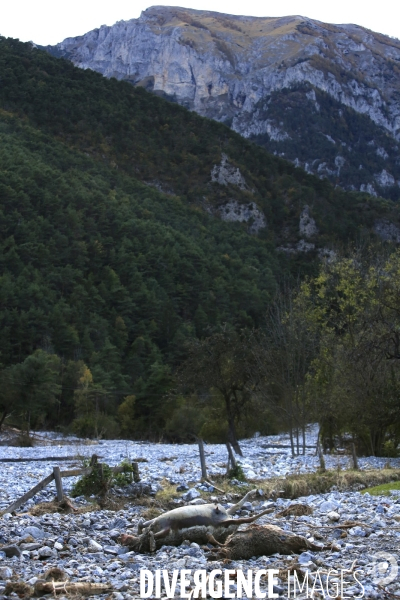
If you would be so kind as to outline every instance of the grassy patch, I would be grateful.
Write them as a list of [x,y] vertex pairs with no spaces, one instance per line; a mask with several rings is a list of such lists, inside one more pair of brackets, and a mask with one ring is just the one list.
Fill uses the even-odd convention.
[[329,492],[334,487],[339,491],[359,491],[363,489],[396,481],[400,481],[400,469],[382,469],[380,470],[359,471],[353,470],[337,470],[327,471],[323,473],[316,473],[297,475],[290,475],[283,479],[279,478],[267,480],[258,486],[268,498],[280,497],[293,499],[304,496]]
[[[284,478],[280,477],[251,482],[249,486],[232,486],[226,478],[217,476],[213,478],[220,489],[224,490],[225,495],[231,495],[233,500],[243,496],[253,487],[263,490],[266,499],[273,499],[279,497],[293,499],[309,495],[327,493],[333,488],[339,491],[368,491],[374,486],[388,486],[388,489],[400,489],[400,469],[377,469],[368,471],[346,470],[332,470],[322,473],[318,472],[306,474],[289,475]],[[155,505],[161,508],[171,507],[173,498],[180,498],[181,493],[176,492],[176,487],[165,480],[161,482],[163,489],[158,492],[155,499]],[[222,496],[218,491],[211,493],[201,492],[201,496],[207,501],[211,502],[210,496]]]
[[393,490],[400,490],[400,481],[396,481],[394,482],[386,483],[384,484],[368,488],[362,491],[362,493],[368,493],[375,496],[380,495],[390,495],[390,491]]
[[[62,505],[56,500],[48,502],[42,502],[35,505],[29,510],[29,513],[34,516],[41,516],[45,514],[54,513],[70,514],[73,511],[68,506]],[[84,506],[79,507],[75,507],[74,514],[82,514],[87,512],[91,512],[99,508],[98,503],[92,502]]]

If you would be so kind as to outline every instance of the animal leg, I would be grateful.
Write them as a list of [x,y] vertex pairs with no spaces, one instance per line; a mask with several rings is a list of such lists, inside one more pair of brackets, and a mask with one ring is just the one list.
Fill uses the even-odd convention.
[[137,541],[137,539],[139,539],[134,536],[126,534],[121,534],[120,538],[119,538],[122,545],[128,545],[133,542]]
[[137,533],[140,534],[142,533],[145,523],[144,519],[142,518],[140,518],[137,527]]
[[256,520],[262,516],[273,513],[275,510],[275,508],[271,507],[251,517],[249,517],[249,521],[248,522],[250,523]]
[[141,527],[141,529],[146,528],[152,525],[156,520],[156,518],[145,522],[141,518],[138,525],[138,528]]
[[221,546],[223,546],[224,545],[217,541],[211,533],[209,533],[208,535],[207,533],[207,538],[208,542],[214,545]]
[[154,539],[159,539],[166,536],[170,531],[170,529],[172,528],[168,527],[154,534]]
[[242,524],[251,523],[255,521],[265,514],[269,514],[273,512],[274,512],[275,508],[270,508],[258,514],[251,517],[246,517],[235,519],[226,519],[226,520],[219,523],[219,526],[241,525]]
[[231,515],[238,511],[248,499],[252,497],[256,494],[256,490],[251,490],[236,504],[231,507],[227,509],[227,514]]

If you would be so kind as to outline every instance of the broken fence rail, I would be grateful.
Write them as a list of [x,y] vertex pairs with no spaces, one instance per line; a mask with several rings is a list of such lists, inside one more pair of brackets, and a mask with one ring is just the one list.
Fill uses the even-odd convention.
[[[42,480],[22,496],[4,509],[0,511],[0,516],[1,516],[7,513],[11,513],[16,510],[28,500],[30,499],[50,484],[54,479],[56,484],[57,496],[58,501],[62,500],[64,496],[62,484],[62,478],[90,474],[92,469],[101,466],[101,463],[97,463],[92,466],[85,468],[60,471],[59,467],[54,467],[52,473]],[[112,467],[111,469],[113,473],[121,473],[126,471],[126,467]],[[139,473],[137,463],[132,463],[134,475]]]
[[[42,457],[26,458],[22,457],[14,458],[0,458],[0,462],[8,463],[21,462],[54,462],[58,461],[59,462],[63,461],[70,462],[78,461],[82,457],[78,456],[65,456],[63,457]],[[100,455],[98,458],[102,458]]]

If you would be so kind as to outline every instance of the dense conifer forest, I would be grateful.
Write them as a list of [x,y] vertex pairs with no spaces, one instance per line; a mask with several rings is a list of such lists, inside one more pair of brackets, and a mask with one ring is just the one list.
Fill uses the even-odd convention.
[[[348,243],[369,239],[374,221],[381,217],[398,223],[398,205],[363,194],[348,194],[264,151],[225,127],[123,82],[109,80],[16,40],[0,38],[0,325],[0,421],[27,428],[48,427],[71,428],[81,435],[142,437],[179,439],[200,433],[208,439],[220,438],[234,426],[234,436],[271,431],[280,425],[274,405],[262,402],[260,370],[256,359],[248,360],[249,368],[232,397],[218,394],[218,386],[193,379],[188,372],[189,363],[200,365],[200,353],[209,352],[209,340],[227,339],[227,347],[237,347],[239,355],[223,356],[223,370],[263,345],[256,331],[262,331],[284,281],[293,287],[303,278],[318,276],[318,249],[345,247]],[[267,226],[258,236],[249,234],[248,224],[224,222],[217,216],[218,207],[228,200],[256,203],[266,216]],[[299,240],[299,217],[305,205],[310,205],[320,231],[314,252],[289,255],[276,249],[283,241],[295,243]],[[220,163],[223,152],[246,179],[246,188],[210,182],[212,166]],[[314,354],[309,353],[309,364],[304,366],[303,380]],[[258,406],[256,419],[248,406]],[[227,419],[226,403],[233,407]]]

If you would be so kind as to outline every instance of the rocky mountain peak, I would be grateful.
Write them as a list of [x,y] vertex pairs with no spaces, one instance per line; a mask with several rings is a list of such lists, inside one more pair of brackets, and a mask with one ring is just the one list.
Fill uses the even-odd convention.
[[200,114],[226,123],[243,136],[252,138],[272,151],[291,160],[308,171],[330,179],[348,189],[370,189],[379,194],[397,198],[400,194],[400,166],[397,159],[400,136],[400,42],[356,25],[331,25],[298,15],[278,18],[240,16],[176,7],[154,6],[142,12],[140,18],[101,27],[77,38],[68,38],[48,51],[69,58],[78,66],[95,70],[107,76],[125,80],[172,99]]

